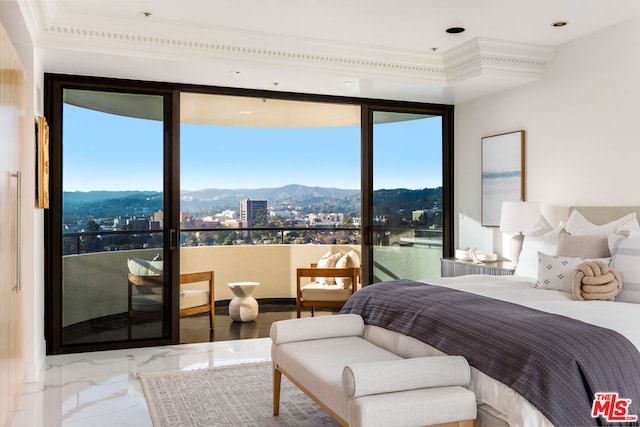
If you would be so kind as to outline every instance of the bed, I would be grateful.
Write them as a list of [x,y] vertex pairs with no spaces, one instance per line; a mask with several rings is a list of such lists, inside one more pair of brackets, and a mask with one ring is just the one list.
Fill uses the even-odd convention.
[[[353,296],[345,306],[342,312],[361,314],[367,323],[366,338],[405,357],[444,354],[463,354],[472,366],[471,389],[476,393],[478,404],[478,425],[542,426],[561,425],[598,425],[629,420],[625,425],[638,425],[633,415],[640,415],[640,330],[636,319],[640,318],[640,227],[637,207],[587,207],[570,209],[569,220],[553,228],[546,224],[526,235],[520,262],[514,276],[494,276],[474,275],[449,278],[431,278],[422,282],[396,281],[367,286]],[[575,264],[583,258],[604,260],[621,273],[622,289],[613,301],[592,300],[578,301],[566,286],[575,272]],[[608,411],[604,402],[598,408],[599,419],[591,416],[594,393],[619,392],[619,399],[632,399],[613,411]],[[553,258],[546,261],[568,269],[561,279],[542,280],[546,274],[540,262],[545,253]],[[539,348],[540,355],[532,356],[520,346],[528,333]],[[475,332],[471,327],[487,320],[487,332]],[[474,333],[482,336],[477,347],[471,348]],[[603,238],[606,242],[609,257],[603,257]],[[419,301],[418,292],[427,293],[425,301]],[[570,350],[560,347],[561,341],[565,341]],[[488,333],[496,329],[497,338]],[[424,322],[416,319],[432,316]],[[491,313],[500,313],[494,320]]]

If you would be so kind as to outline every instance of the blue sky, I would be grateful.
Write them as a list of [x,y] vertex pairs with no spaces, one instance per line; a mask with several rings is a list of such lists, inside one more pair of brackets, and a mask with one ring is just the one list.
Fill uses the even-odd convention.
[[[355,189],[360,188],[360,127],[307,128],[297,129],[268,129],[182,124],[181,129],[181,188],[191,190],[207,188],[253,188],[276,187],[294,183],[303,185]],[[136,119],[98,112],[65,104],[63,126],[63,191],[122,190],[149,190],[160,191],[162,187],[162,125],[159,121]],[[374,129],[374,188],[419,188],[440,186],[442,181],[441,122],[439,118],[424,119],[376,125]]]

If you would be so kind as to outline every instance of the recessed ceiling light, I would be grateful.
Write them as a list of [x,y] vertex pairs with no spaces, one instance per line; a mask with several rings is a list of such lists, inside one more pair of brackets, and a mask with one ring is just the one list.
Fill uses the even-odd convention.
[[343,85],[350,86],[355,85],[357,82],[354,80],[347,80],[343,82],[345,84]]
[[563,27],[567,25],[569,23],[566,21],[559,21],[552,23],[552,26],[555,27]]
[[242,115],[249,115],[253,114],[253,111],[240,111],[239,114]]
[[450,34],[456,34],[461,33],[465,31],[465,28],[461,27],[452,27],[447,29],[446,28],[446,32]]

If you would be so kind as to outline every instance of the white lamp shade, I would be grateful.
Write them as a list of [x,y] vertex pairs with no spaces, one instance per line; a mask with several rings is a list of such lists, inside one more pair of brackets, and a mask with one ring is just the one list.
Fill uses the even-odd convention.
[[501,208],[500,231],[509,232],[515,232],[520,233],[529,230],[536,222],[540,215],[540,206],[538,202],[520,202],[503,202]]

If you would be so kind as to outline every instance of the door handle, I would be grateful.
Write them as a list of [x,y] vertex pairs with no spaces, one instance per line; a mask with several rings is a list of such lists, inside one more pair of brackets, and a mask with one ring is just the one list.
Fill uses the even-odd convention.
[[177,249],[177,230],[175,229],[171,229],[169,230],[170,236],[169,234],[170,240],[169,238],[170,242],[169,249],[172,251]]
[[22,249],[21,236],[22,232],[21,205],[22,181],[22,172],[18,170],[15,174],[11,174],[11,176],[16,178],[16,197],[15,201],[16,205],[15,210],[15,216],[16,230],[15,237],[16,259],[16,264],[15,283],[12,287],[12,290],[16,292],[22,292],[22,286],[21,279]]

